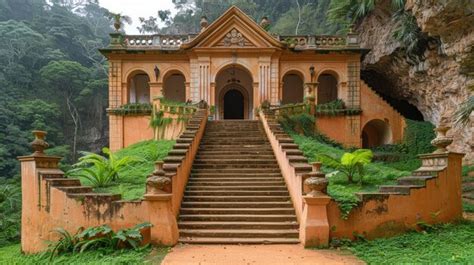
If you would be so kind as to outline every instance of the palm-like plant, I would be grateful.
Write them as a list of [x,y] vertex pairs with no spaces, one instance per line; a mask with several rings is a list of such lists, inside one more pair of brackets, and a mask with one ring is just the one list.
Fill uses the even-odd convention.
[[340,172],[347,176],[349,182],[352,183],[354,182],[354,178],[358,173],[359,177],[359,182],[361,182],[364,174],[364,166],[370,163],[373,157],[372,151],[367,149],[359,149],[351,153],[346,153],[341,157],[340,161],[333,157],[328,155],[322,154],[317,157],[320,162],[329,167],[333,168],[337,170],[337,171],[333,173],[338,173]]
[[461,127],[462,127],[466,126],[469,122],[471,113],[474,111],[474,96],[470,96],[464,103],[462,103],[454,115],[455,121],[455,125]]
[[140,158],[129,156],[119,158],[116,154],[112,153],[109,148],[105,147],[101,150],[107,157],[97,154],[89,152],[81,152],[82,156],[77,163],[73,165],[73,169],[67,172],[67,176],[72,176],[83,177],[90,181],[94,187],[103,187],[109,184],[110,182],[118,180],[120,171],[131,163],[143,161]]
[[120,29],[125,23],[130,24],[132,23],[132,21],[131,17],[124,15],[120,14],[122,13],[117,13],[109,12],[105,15],[111,20],[113,20],[114,24],[114,27],[117,33]]

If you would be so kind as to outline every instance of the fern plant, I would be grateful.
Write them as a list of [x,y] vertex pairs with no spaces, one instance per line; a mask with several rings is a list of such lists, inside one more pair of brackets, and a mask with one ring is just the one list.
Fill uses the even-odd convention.
[[330,174],[336,174],[340,172],[346,176],[347,176],[349,183],[354,183],[354,178],[357,174],[359,177],[359,183],[361,183],[364,175],[364,167],[372,161],[373,155],[372,151],[367,149],[359,149],[351,153],[344,153],[342,157],[338,160],[331,156],[324,154],[318,155],[317,159],[321,162],[326,166],[333,168],[338,170]]
[[107,225],[103,225],[95,227],[91,227],[86,229],[80,228],[74,235],[64,229],[60,228],[54,230],[54,232],[58,234],[60,238],[57,242],[50,243],[48,250],[45,254],[48,254],[51,261],[56,256],[67,253],[81,253],[88,250],[101,249],[110,251],[125,248],[129,248],[138,249],[143,240],[141,230],[152,226],[150,223],[146,222],[137,225],[131,228],[119,230],[115,232]]
[[118,180],[119,176],[119,172],[133,162],[139,162],[143,160],[137,157],[127,156],[119,158],[116,154],[112,153],[109,148],[105,147],[101,151],[107,156],[101,156],[101,155],[89,152],[81,152],[82,156],[77,163],[73,165],[73,169],[69,170],[65,175],[77,177],[82,177],[90,181],[94,187],[102,187],[106,186],[112,182]]

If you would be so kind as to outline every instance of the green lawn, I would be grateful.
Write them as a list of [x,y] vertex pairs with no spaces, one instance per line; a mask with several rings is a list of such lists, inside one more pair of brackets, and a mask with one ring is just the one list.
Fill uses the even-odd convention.
[[474,222],[470,221],[464,221],[458,224],[448,224],[436,226],[430,231],[416,232],[410,232],[393,238],[372,240],[372,241],[350,243],[346,248],[350,250],[357,256],[369,264],[468,264],[474,264]]
[[[123,170],[119,172],[119,181],[112,183],[109,187],[97,188],[94,190],[97,192],[104,192],[117,193],[122,195],[122,199],[127,200],[132,200],[141,199],[145,191],[145,184],[147,176],[153,172],[155,161],[164,159],[172,148],[175,142],[176,141],[164,140],[157,141],[153,140],[143,141],[132,145],[117,152],[118,157],[129,156],[137,157],[143,159],[143,162],[132,163]],[[85,179],[81,179],[82,185],[88,185],[89,181]]]
[[148,247],[142,250],[127,250],[111,252],[93,251],[87,251],[81,254],[57,256],[52,263],[49,262],[49,257],[41,254],[33,255],[25,255],[21,253],[19,244],[16,244],[0,248],[0,264],[56,264],[95,264],[99,265],[112,264],[159,264],[169,251],[168,247],[158,248],[159,247],[154,248]]

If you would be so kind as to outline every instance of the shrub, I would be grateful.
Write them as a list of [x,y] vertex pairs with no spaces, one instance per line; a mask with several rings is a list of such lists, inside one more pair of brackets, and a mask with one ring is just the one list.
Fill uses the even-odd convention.
[[81,228],[73,235],[61,228],[54,231],[61,237],[58,241],[50,244],[48,252],[44,253],[49,255],[51,261],[55,256],[67,253],[81,253],[87,250],[102,249],[106,251],[116,250],[122,248],[130,248],[137,249],[143,241],[143,238],[140,231],[145,228],[151,227],[151,223],[143,223],[137,225],[132,228],[119,230],[120,231],[115,232],[107,225],[98,226],[85,229]]
[[364,166],[370,163],[372,159],[373,155],[372,151],[367,149],[359,149],[351,153],[344,153],[339,161],[333,157],[325,154],[321,154],[316,158],[324,164],[332,168],[336,169],[338,170],[332,173],[336,174],[340,172],[347,176],[349,184],[354,182],[354,178],[358,173],[359,177],[359,181],[361,184],[364,174]]
[[17,178],[0,181],[0,246],[11,244],[13,242],[17,242],[20,238],[21,209],[21,195],[20,180]]
[[67,172],[67,176],[76,176],[85,178],[91,182],[94,187],[102,187],[107,186],[110,182],[115,181],[119,178],[119,171],[121,170],[131,163],[142,161],[138,157],[126,156],[119,158],[109,150],[109,148],[104,147],[102,150],[104,154],[108,156],[108,158],[95,153],[85,152],[80,152],[84,155],[79,160],[79,162],[73,165],[73,169]]

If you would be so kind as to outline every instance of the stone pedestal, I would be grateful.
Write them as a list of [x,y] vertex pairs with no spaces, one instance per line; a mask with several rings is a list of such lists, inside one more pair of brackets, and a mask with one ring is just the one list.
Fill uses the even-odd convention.
[[178,242],[179,232],[176,219],[172,211],[172,203],[171,205],[172,194],[147,194],[144,196],[147,206],[147,210],[149,214],[149,220],[152,225],[150,235],[151,243],[157,245],[163,245],[170,246],[174,245]]
[[302,244],[306,247],[318,247],[327,246],[329,243],[329,233],[330,229],[328,219],[327,210],[327,206],[332,198],[326,195],[316,196],[317,197],[309,196],[303,196],[304,202],[303,215],[302,215],[300,227],[300,240]]

